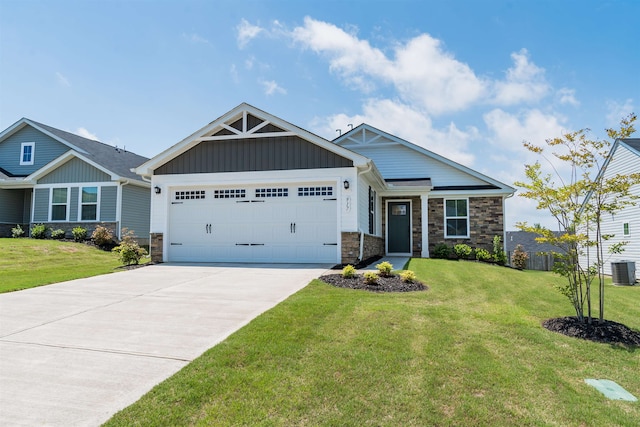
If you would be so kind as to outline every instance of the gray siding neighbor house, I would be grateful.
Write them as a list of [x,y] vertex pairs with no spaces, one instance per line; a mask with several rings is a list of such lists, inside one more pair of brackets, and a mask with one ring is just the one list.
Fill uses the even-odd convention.
[[51,127],[23,117],[0,134],[0,237],[11,236],[11,229],[19,224],[26,230],[34,224],[44,224],[51,229],[64,229],[69,237],[73,227],[81,225],[91,233],[97,225],[103,224],[114,230],[120,238],[122,228],[131,229],[141,243],[148,243],[150,210],[150,184],[130,170],[149,160],[137,154]]

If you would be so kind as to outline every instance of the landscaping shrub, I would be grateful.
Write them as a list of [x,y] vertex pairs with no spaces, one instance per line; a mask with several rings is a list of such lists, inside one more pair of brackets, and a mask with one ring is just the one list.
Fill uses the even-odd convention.
[[410,270],[407,270],[400,273],[401,280],[406,283],[412,283],[416,281],[417,279],[416,273]]
[[44,239],[46,238],[46,234],[47,228],[44,224],[35,224],[30,230],[30,234],[32,238],[39,239]]
[[122,233],[123,237],[119,245],[113,248],[112,251],[118,254],[119,259],[124,265],[139,264],[140,259],[148,253],[144,248],[140,247],[138,243],[133,236],[133,232],[123,228]]
[[434,258],[444,259],[448,259],[451,252],[451,248],[447,245],[443,243],[440,243],[435,246],[433,253],[434,254]]
[[515,248],[513,253],[511,259],[512,266],[520,270],[524,270],[526,266],[526,262],[529,257],[527,252],[525,252],[523,246],[519,244]]
[[472,252],[472,248],[469,246],[465,244],[456,244],[453,249],[453,251],[459,259],[468,259],[470,256]]
[[481,248],[476,248],[475,251],[475,256],[477,260],[486,262],[492,260],[492,257],[493,258],[491,254],[488,250]]
[[61,240],[59,239],[64,239],[66,234],[65,230],[60,229],[56,229],[51,231],[51,238],[54,239]]
[[379,276],[384,277],[388,277],[392,275],[393,265],[386,261],[375,265],[378,270],[378,272]]
[[113,244],[113,231],[106,227],[101,225],[98,225],[92,234],[91,238],[97,246],[102,248]]
[[344,267],[342,271],[342,276],[345,278],[353,278],[356,276],[357,272],[356,268],[352,265],[348,265]]
[[379,279],[378,274],[372,271],[368,271],[364,273],[364,279],[366,284],[371,285],[377,285],[378,277]]
[[76,242],[81,242],[87,239],[87,229],[80,226],[79,226],[72,228],[72,233],[73,237]]
[[12,237],[14,238],[18,238],[23,237],[25,233],[21,226],[18,223],[15,227],[11,229]]
[[500,265],[505,265],[507,261],[507,257],[503,249],[501,237],[496,235],[493,240],[493,257],[495,262]]

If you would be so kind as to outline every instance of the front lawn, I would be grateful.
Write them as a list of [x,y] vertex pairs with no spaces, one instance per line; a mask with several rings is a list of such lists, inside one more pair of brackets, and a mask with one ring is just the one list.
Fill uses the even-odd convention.
[[[429,425],[484,426],[542,425],[547,426],[636,426],[640,417],[640,402],[611,401],[583,382],[587,378],[612,379],[640,398],[640,348],[627,348],[584,341],[553,333],[540,326],[546,318],[574,315],[567,300],[551,287],[558,279],[550,273],[519,271],[478,263],[415,259],[408,266],[429,286],[429,291],[405,293],[374,293],[333,287],[317,280],[273,309],[264,314],[158,386],[133,405],[112,417],[107,426],[161,425],[270,426],[425,426]],[[640,330],[640,288],[607,287],[607,318]]]
[[0,293],[24,289],[69,280],[93,276],[113,272],[120,264],[115,254],[103,251],[83,243],[63,242],[55,240],[42,240],[27,238],[14,239],[10,238],[0,238]]

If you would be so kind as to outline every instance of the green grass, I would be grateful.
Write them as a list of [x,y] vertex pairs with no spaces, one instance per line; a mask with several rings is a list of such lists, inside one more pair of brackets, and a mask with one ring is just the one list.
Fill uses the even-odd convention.
[[120,264],[116,255],[81,243],[65,242],[53,240],[40,240],[28,238],[13,239],[9,238],[0,238],[0,293],[19,290],[63,281],[93,276],[113,272]]
[[[402,294],[380,294],[334,288],[317,280],[270,311],[262,315],[149,392],[136,403],[115,415],[106,426],[214,425],[219,426],[424,426],[428,425],[485,426],[637,426],[640,419],[640,403],[610,401],[582,381],[586,378],[604,378],[614,380],[640,398],[640,349],[630,349],[569,338],[543,329],[540,322],[551,317],[574,315],[568,301],[551,287],[558,279],[550,273],[519,271],[476,263],[435,260],[412,260],[409,266],[430,286],[430,291]],[[640,288],[607,287],[607,318],[640,330]]]

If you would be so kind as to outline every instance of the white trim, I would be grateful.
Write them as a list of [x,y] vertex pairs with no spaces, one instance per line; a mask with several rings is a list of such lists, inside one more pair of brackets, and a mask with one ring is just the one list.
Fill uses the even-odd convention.
[[[469,202],[469,198],[443,198],[444,222],[444,239],[470,239],[470,220],[469,213],[470,209]],[[451,201],[466,200],[466,210],[467,234],[465,235],[448,236],[447,233],[448,228],[447,225],[447,219],[462,219],[462,217],[457,216],[447,217],[447,201]]]
[[[70,202],[71,194],[70,187],[58,186],[60,187],[51,187],[49,190],[49,195],[48,218],[48,222],[69,222],[70,209]],[[66,201],[64,205],[66,206],[65,213],[65,220],[59,219],[52,219],[52,212],[54,204],[53,199],[53,191],[56,189],[60,189],[65,187],[66,191]],[[56,203],[56,207],[62,205],[62,203]]]
[[[78,203],[77,222],[98,222],[99,215],[100,211],[101,189],[101,185],[83,185],[78,187]],[[93,187],[97,188],[97,200],[95,204],[96,206],[96,218],[93,220],[86,220],[82,219],[82,208],[83,204],[82,199],[82,189],[86,187],[87,188]],[[93,205],[93,203],[87,203],[87,205]]]
[[421,209],[422,213],[421,218],[422,222],[421,229],[422,239],[421,258],[429,258],[429,254],[428,219],[428,208],[429,194],[420,195],[421,203]]
[[[408,256],[412,256],[413,252],[413,219],[412,221],[413,213],[413,204],[411,199],[387,199],[385,205],[386,205],[385,240],[385,254],[388,255]],[[406,253],[393,253],[389,252],[388,246],[389,240],[389,217],[390,213],[389,208],[389,203],[395,203],[397,202],[404,202],[408,203],[409,227],[409,247],[410,251]]]
[[[32,165],[34,164],[35,154],[35,142],[23,142],[22,144],[21,142],[20,159],[20,165]],[[31,147],[30,160],[28,161],[24,161],[25,147]]]

